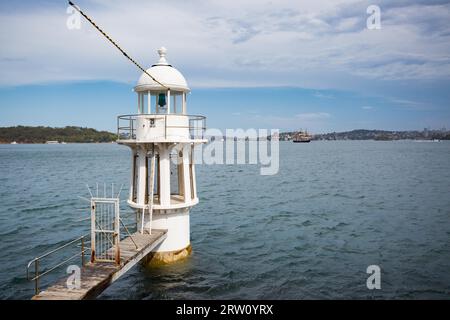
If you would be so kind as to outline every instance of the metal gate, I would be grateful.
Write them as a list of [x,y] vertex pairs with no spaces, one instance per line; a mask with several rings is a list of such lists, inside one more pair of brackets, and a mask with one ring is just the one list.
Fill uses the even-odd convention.
[[114,262],[120,265],[120,249],[119,245],[120,239],[120,219],[119,198],[97,198],[93,197],[91,200],[91,262]]

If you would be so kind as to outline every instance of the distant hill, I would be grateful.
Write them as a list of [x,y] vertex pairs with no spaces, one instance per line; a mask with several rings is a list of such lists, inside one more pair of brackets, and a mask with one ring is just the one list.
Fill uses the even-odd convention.
[[117,135],[106,131],[100,131],[90,128],[85,128],[73,126],[69,126],[61,128],[57,128],[38,126],[39,127],[25,126],[18,126],[14,127],[0,127],[0,143],[10,143],[14,141],[18,143],[44,143],[47,141],[55,141],[71,143],[83,143],[106,142],[116,141]]
[[[445,140],[450,140],[450,131],[442,130],[405,131],[396,131],[374,130],[359,129],[345,132],[336,132],[321,134],[313,134],[313,140],[377,140],[384,141],[408,139],[415,140],[430,140],[434,139]],[[292,140],[292,137],[298,132],[285,132],[280,134],[280,140]]]

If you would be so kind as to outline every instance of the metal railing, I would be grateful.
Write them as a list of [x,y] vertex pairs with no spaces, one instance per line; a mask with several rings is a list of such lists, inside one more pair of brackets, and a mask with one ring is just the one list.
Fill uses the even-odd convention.
[[[165,114],[136,114],[132,115],[122,115],[118,116],[117,121],[117,132],[118,140],[136,140],[137,117],[147,117],[151,120],[160,120],[164,119],[164,123],[163,127],[164,133],[164,138],[167,138],[167,129],[189,129],[189,133],[190,139],[204,139],[204,135],[206,128],[206,117],[198,115]],[[168,124],[168,119],[176,116],[184,116],[188,117],[189,121],[187,126],[176,126]]]
[[[63,245],[40,256],[35,258],[28,263],[26,272],[27,276],[27,280],[35,282],[35,294],[39,294],[39,280],[44,276],[56,269],[64,265],[78,257],[81,257],[81,263],[83,267],[85,263],[85,252],[90,250],[85,248],[85,244],[90,241],[85,240],[88,235],[83,235]],[[52,255],[69,246],[75,244],[81,244],[81,252],[71,256],[68,258],[44,271],[45,272],[40,273],[40,269],[41,261],[45,258]],[[34,275],[29,271],[34,263]]]
[[[67,264],[78,257],[81,257],[81,265],[85,267],[86,256],[86,252],[91,252],[91,257],[88,261],[92,259],[92,253],[91,248],[85,246],[91,244],[90,235],[83,235],[59,247],[44,254],[39,256],[28,262],[26,269],[26,277],[29,282],[35,281],[35,295],[39,294],[40,290],[40,279],[46,275],[59,268]],[[39,271],[42,265],[41,261],[45,258],[50,256],[72,245],[77,246],[78,244],[81,248],[81,251],[67,258],[53,266],[50,267],[42,272]],[[118,219],[122,227],[125,231],[123,234],[125,237],[126,235],[130,238],[136,249],[140,249],[139,248],[127,226],[121,218]],[[135,223],[132,225],[136,227]],[[120,258],[120,252],[119,254],[119,260]]]
[[188,116],[189,118],[189,126],[190,138],[193,139],[204,139],[205,137],[206,123],[206,117],[204,116],[192,115],[193,116]]

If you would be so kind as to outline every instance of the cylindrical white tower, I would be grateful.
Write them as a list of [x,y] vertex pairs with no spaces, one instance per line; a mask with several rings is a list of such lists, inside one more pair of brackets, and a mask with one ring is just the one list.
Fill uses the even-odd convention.
[[183,75],[168,63],[165,57],[167,50],[163,47],[158,50],[160,57],[158,62],[146,71],[159,82],[156,82],[144,72],[134,90],[138,96],[137,114],[118,116],[118,143],[129,146],[132,151],[130,193],[128,203],[136,211],[138,231],[148,232],[152,229],[167,229],[167,237],[161,245],[156,248],[149,258],[154,262],[171,262],[187,256],[191,252],[190,239],[190,225],[189,214],[190,208],[198,203],[198,199],[196,190],[195,167],[193,161],[193,152],[195,144],[203,143],[207,141],[203,136],[205,128],[205,117],[188,115],[186,105],[186,96],[190,90]]

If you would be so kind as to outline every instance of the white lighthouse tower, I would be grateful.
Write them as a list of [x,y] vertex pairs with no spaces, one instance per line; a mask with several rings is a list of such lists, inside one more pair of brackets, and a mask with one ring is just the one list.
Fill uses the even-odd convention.
[[169,263],[185,257],[191,252],[189,209],[198,203],[193,155],[194,145],[207,142],[203,135],[205,128],[205,117],[187,115],[187,95],[190,90],[184,77],[179,71],[167,62],[166,57],[167,50],[163,47],[158,50],[159,61],[143,73],[134,89],[137,95],[137,114],[118,116],[118,143],[126,145],[131,148],[131,179],[128,203],[136,212],[138,230],[144,233],[149,232],[153,229],[167,229],[167,237],[148,258],[155,262]]

